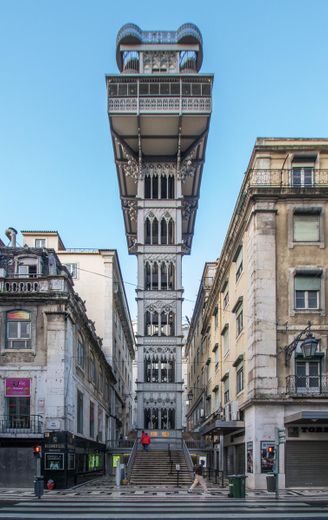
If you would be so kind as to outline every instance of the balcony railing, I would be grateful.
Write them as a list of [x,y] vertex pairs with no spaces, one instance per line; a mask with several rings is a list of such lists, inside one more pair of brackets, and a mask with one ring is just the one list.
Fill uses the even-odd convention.
[[286,187],[296,189],[304,189],[328,186],[328,169],[308,169],[305,171],[295,168],[293,169],[252,169],[247,172],[248,177],[246,183],[250,187],[271,187],[275,188],[278,187],[282,188]]
[[155,112],[168,112],[177,113],[181,111],[186,112],[200,112],[211,113],[211,97],[153,97],[149,97],[139,98],[128,98],[124,97],[120,98],[109,98],[108,103],[108,109],[110,113],[117,113],[138,112],[142,113]]
[[132,449],[134,445],[135,440],[119,439],[115,440],[107,440],[106,443],[106,447],[108,450],[111,449]]
[[23,277],[21,275],[18,277],[2,278],[0,281],[0,293],[11,293],[18,294],[36,293],[59,292],[67,292],[68,290],[67,280],[63,277],[31,278],[27,275]]
[[317,376],[288,376],[286,379],[286,391],[288,395],[297,396],[328,396],[328,375],[319,375]]
[[10,416],[0,416],[0,434],[13,434],[18,437],[21,434],[41,434],[43,431],[43,423],[42,416],[38,415],[14,415]]

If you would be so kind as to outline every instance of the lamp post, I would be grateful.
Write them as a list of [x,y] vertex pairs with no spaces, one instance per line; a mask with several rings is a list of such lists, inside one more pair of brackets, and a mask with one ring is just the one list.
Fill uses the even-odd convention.
[[315,338],[311,330],[312,323],[309,320],[307,327],[303,330],[293,339],[291,343],[282,348],[285,353],[285,365],[287,366],[293,352],[297,347],[300,343],[300,348],[303,355],[305,359],[312,358],[316,352],[319,340]]

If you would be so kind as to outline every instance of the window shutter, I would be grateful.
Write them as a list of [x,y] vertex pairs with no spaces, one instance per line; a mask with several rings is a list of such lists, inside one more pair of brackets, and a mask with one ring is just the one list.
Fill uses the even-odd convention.
[[321,280],[322,279],[318,277],[308,276],[299,276],[295,277],[295,290],[304,290],[302,291],[310,290],[315,291],[320,290]]

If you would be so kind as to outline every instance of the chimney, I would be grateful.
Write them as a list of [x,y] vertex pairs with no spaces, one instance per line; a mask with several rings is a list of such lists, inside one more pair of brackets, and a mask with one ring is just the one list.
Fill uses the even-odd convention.
[[10,241],[9,247],[11,247],[15,248],[16,246],[16,244],[17,230],[11,227],[9,227],[5,232],[5,234]]

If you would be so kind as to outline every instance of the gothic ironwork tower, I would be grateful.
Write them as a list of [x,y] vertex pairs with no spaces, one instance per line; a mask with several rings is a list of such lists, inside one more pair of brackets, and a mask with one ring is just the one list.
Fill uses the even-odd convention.
[[151,431],[152,436],[163,440],[181,437],[183,383],[182,378],[182,304],[183,298],[182,275],[182,256],[190,254],[211,112],[212,74],[199,74],[202,61],[202,37],[198,28],[190,23],[182,25],[177,31],[143,31],[135,24],[124,25],[118,32],[116,48],[117,62],[120,74],[107,76],[108,110],[129,253],[137,255],[138,267],[138,286],[136,291],[138,308],[137,348],[138,370],[137,382],[138,428]]

